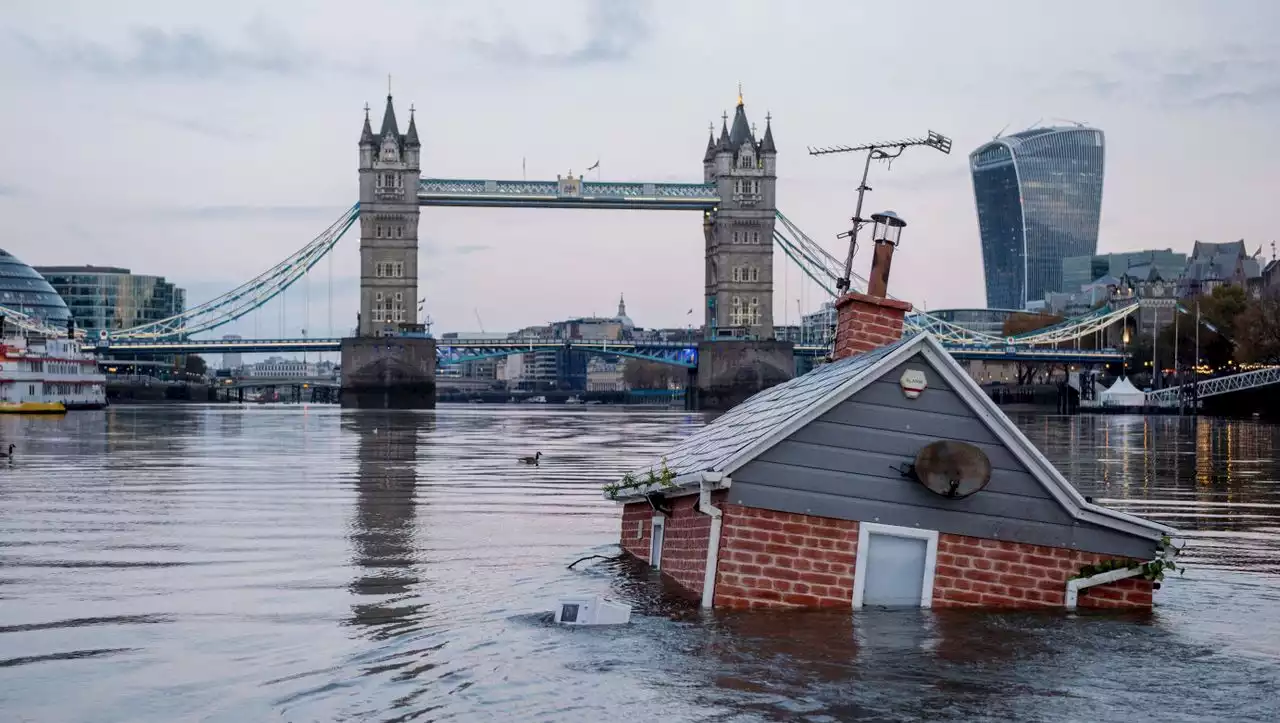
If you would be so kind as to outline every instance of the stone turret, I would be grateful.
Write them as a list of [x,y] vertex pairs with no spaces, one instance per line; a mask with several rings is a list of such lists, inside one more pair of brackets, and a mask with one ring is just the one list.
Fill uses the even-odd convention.
[[419,209],[417,202],[417,187],[420,174],[420,143],[412,108],[408,135],[399,132],[392,95],[388,94],[380,129],[376,135],[372,131],[366,105],[366,117],[360,140],[360,216],[361,288],[359,336],[379,336],[396,332],[402,324],[415,324],[417,317],[417,244]]
[[776,210],[776,154],[770,120],[764,142],[757,141],[747,115],[743,98],[740,92],[730,126],[727,113],[723,117],[720,137],[712,149],[710,140],[704,158],[706,181],[716,183],[721,203],[709,220],[711,227],[707,237],[706,326],[708,338],[773,339],[773,233]]

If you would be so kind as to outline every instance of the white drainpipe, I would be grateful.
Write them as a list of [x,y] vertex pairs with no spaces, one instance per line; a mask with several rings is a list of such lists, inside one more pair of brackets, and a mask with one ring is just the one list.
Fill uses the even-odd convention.
[[709,534],[702,594],[701,599],[701,608],[712,608],[718,561],[718,551],[721,534],[722,519],[723,511],[713,506],[711,502],[711,492],[714,481],[704,477],[700,484],[699,509],[702,513],[711,517],[711,525]]
[[1077,608],[1079,591],[1086,588],[1143,574],[1143,569],[1139,568],[1122,568],[1109,571],[1086,578],[1080,578],[1069,580],[1066,585],[1065,608],[1072,611]]

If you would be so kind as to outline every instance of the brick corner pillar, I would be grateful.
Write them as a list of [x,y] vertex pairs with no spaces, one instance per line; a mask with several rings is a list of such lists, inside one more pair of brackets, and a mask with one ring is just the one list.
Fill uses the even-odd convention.
[[905,314],[913,308],[909,302],[868,295],[857,292],[848,292],[836,301],[837,323],[834,358],[839,359],[869,351],[898,341],[901,337]]

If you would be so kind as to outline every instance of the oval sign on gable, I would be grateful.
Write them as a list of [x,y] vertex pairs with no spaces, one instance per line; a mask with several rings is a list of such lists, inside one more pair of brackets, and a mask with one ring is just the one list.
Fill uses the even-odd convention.
[[906,369],[900,379],[900,384],[905,394],[908,399],[914,399],[920,396],[921,392],[925,390],[927,386],[927,379],[923,370],[915,369]]

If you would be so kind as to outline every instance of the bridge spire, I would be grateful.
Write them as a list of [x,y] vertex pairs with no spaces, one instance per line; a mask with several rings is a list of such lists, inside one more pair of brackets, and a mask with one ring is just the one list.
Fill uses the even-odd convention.
[[771,113],[766,113],[766,129],[761,144],[761,153],[777,153],[771,129]]
[[722,131],[718,143],[718,149],[723,150],[727,150],[730,146],[730,136],[727,122],[728,118],[727,111],[722,114]]
[[729,145],[735,149],[740,147],[748,140],[754,140],[754,135],[750,129],[750,125],[745,114],[745,109],[740,95],[739,102],[735,110],[734,119],[729,136]]
[[706,150],[704,154],[704,163],[708,163],[714,160],[716,148],[716,141],[714,133],[714,127],[713,123],[709,123],[709,136]]
[[392,95],[388,93],[380,133],[380,137],[385,137],[389,134],[398,139],[399,133],[393,105]]
[[369,114],[370,110],[370,105],[366,102],[364,106],[365,116],[360,141],[360,145],[371,145],[376,142],[372,133]]
[[405,142],[407,147],[419,147],[420,145],[418,134],[416,127],[415,108],[412,104],[410,110],[411,115],[410,122],[407,132]]

